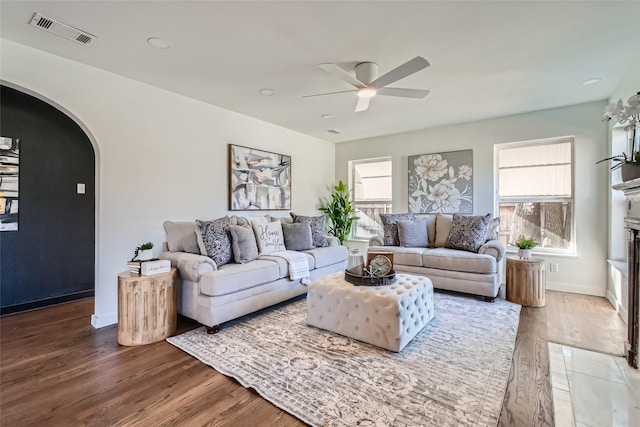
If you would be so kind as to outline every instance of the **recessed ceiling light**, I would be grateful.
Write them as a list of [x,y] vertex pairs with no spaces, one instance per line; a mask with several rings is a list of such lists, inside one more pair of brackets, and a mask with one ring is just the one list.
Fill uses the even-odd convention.
[[259,93],[264,96],[271,96],[275,94],[275,91],[271,89],[265,88],[259,90]]
[[167,41],[163,39],[155,37],[152,37],[147,39],[147,43],[151,46],[155,48],[162,49],[166,49],[170,47],[170,43]]
[[333,119],[335,116],[331,114],[323,114],[322,113],[321,118],[326,119]]
[[593,79],[589,79],[582,82],[582,85],[591,85],[599,82],[603,79],[599,78],[591,78]]

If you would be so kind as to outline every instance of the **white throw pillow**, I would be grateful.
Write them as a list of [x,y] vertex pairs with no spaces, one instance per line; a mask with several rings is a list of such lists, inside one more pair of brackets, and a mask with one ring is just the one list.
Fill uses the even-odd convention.
[[269,222],[263,221],[252,221],[252,227],[254,232],[260,255],[263,255],[275,252],[286,250],[281,223],[278,221]]

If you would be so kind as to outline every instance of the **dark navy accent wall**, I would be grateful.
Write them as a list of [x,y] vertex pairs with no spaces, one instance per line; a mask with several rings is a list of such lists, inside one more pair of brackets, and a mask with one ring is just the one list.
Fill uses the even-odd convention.
[[[54,107],[36,98],[6,86],[0,86],[0,136],[20,139],[19,218],[18,231],[0,232],[0,306],[2,314],[40,307],[74,299],[93,295],[95,272],[95,154],[90,140],[81,128],[68,116]],[[77,194],[77,183],[85,183],[85,194]]]

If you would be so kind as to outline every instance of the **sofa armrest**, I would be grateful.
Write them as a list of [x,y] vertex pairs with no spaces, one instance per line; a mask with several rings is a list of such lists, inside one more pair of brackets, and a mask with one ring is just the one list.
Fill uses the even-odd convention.
[[495,257],[497,262],[500,262],[503,258],[505,254],[506,249],[503,243],[499,240],[488,240],[482,245],[478,251],[479,254],[487,254]]
[[369,246],[384,246],[384,243],[383,236],[374,236],[369,239]]
[[206,256],[184,252],[170,252],[166,251],[159,254],[159,259],[171,260],[171,266],[178,269],[182,278],[186,279],[193,282],[198,282],[201,276],[209,272],[217,270],[217,265],[212,259]]
[[340,242],[338,238],[334,236],[328,235],[326,235],[325,238],[327,242],[327,246],[339,246],[340,244]]

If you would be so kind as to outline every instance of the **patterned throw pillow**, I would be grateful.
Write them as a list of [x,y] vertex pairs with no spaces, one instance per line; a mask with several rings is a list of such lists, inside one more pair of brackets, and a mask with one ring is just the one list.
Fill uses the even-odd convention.
[[311,230],[313,243],[314,247],[323,247],[328,246],[325,236],[326,230],[325,219],[325,215],[317,216],[307,216],[297,215],[292,212],[289,212],[292,218],[294,223],[299,223],[308,222],[310,226]]
[[417,219],[413,221],[398,221],[397,223],[400,246],[407,247],[421,247],[425,248],[428,247],[428,219]]
[[263,221],[252,221],[252,226],[255,236],[259,252],[259,255],[264,255],[275,252],[286,250],[281,223],[278,221],[269,222]]
[[410,213],[398,214],[379,214],[380,219],[383,224],[383,244],[386,246],[399,246],[400,244],[398,233],[398,229],[397,224],[398,221],[413,221],[415,217],[414,213]]
[[488,225],[492,218],[492,214],[487,214],[483,216],[465,216],[454,214],[452,227],[445,243],[446,248],[463,250],[477,253],[479,249],[485,242],[485,237]]
[[308,250],[314,248],[310,224],[309,222],[303,222],[301,223],[294,223],[290,224],[286,223],[281,223],[283,232],[285,245],[287,250],[298,251]]
[[255,236],[253,230],[250,225],[238,226],[233,225],[227,228],[231,238],[234,259],[236,263],[246,263],[251,261],[257,259],[259,255]]
[[230,217],[226,216],[210,221],[196,220],[196,231],[200,248],[201,254],[209,257],[219,266],[229,263],[232,258],[231,242],[225,229],[231,225]]

